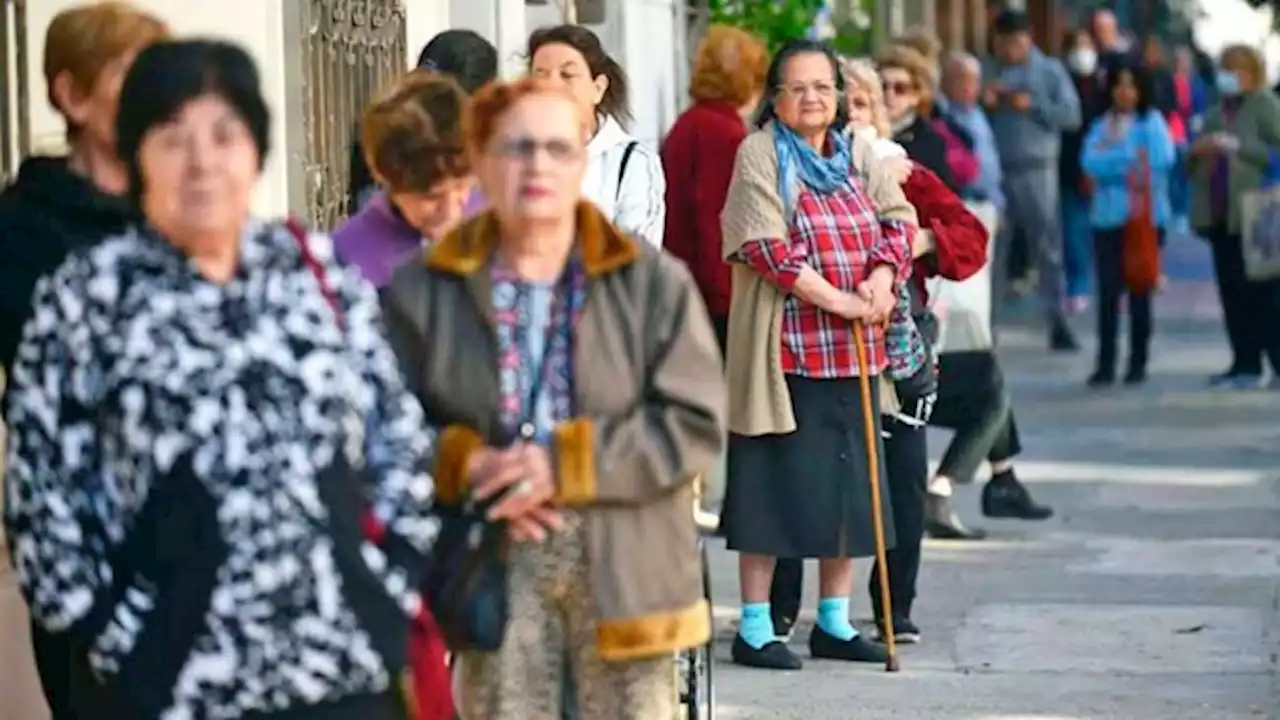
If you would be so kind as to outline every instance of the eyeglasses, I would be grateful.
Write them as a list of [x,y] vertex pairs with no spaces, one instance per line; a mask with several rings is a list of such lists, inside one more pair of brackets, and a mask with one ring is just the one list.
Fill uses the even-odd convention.
[[799,99],[805,97],[807,93],[811,91],[820,97],[825,98],[833,97],[837,92],[837,88],[833,83],[827,82],[818,82],[810,84],[796,83],[782,86],[778,89],[785,95],[794,99]]
[[534,159],[539,151],[543,150],[554,162],[569,162],[579,157],[583,149],[569,140],[563,139],[538,140],[533,138],[525,137],[508,139],[498,144],[496,151],[502,157],[527,161]]
[[900,81],[898,82],[884,82],[883,87],[885,94],[906,95],[915,92],[916,88],[915,84],[910,82]]

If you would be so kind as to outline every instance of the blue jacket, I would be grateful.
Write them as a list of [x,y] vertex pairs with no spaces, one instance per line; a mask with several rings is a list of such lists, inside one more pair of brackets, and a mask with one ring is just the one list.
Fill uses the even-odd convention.
[[980,108],[974,107],[965,108],[951,102],[944,104],[944,112],[968,132],[973,142],[973,151],[979,161],[980,168],[978,178],[969,188],[965,188],[966,194],[970,191],[976,195],[995,204],[998,209],[1003,211],[1006,203],[1002,188],[1003,177],[999,155],[993,132],[985,114]]
[[1086,136],[1081,155],[1081,167],[1094,183],[1090,211],[1090,224],[1098,229],[1114,229],[1123,226],[1130,216],[1132,207],[1130,174],[1137,165],[1140,150],[1145,150],[1150,171],[1149,183],[1152,203],[1152,218],[1157,227],[1166,228],[1172,214],[1169,196],[1169,179],[1175,159],[1175,148],[1165,120],[1156,110],[1149,110],[1144,116],[1133,119],[1124,137],[1118,141],[1109,137],[1112,113],[1108,112],[1093,122]]

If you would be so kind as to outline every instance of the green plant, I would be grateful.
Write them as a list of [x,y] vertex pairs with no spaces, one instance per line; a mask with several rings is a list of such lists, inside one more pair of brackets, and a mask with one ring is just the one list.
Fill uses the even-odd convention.
[[775,51],[788,41],[806,36],[824,5],[824,0],[709,0],[709,22],[735,26],[753,32],[765,42],[771,52]]
[[875,32],[873,27],[869,24],[863,24],[850,19],[835,22],[836,35],[831,41],[833,46],[840,55],[847,57],[865,57],[871,55],[874,47]]

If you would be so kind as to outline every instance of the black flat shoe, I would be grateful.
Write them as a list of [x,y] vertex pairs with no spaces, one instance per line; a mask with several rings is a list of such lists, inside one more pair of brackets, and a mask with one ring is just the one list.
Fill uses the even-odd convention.
[[948,498],[930,494],[926,494],[925,506],[926,510],[925,530],[931,538],[942,540],[980,540],[986,537],[985,531],[965,526],[951,508]]
[[826,632],[822,628],[815,625],[809,639],[809,645],[811,656],[817,659],[827,659],[851,662],[884,663],[887,658],[887,651],[884,646],[868,641],[859,634],[849,640],[840,640]]
[[1011,471],[992,478],[983,489],[981,502],[983,514],[988,517],[1028,520],[1043,520],[1051,517],[1055,513],[1051,507],[1036,503],[1027,489]]
[[739,635],[735,635],[731,651],[731,657],[734,663],[748,667],[778,670],[800,670],[803,666],[802,660],[783,643],[775,640],[766,644],[758,650],[752,647]]

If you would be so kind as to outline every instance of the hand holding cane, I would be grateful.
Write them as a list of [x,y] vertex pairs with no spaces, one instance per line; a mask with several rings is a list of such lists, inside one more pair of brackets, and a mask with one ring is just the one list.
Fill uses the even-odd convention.
[[863,343],[866,327],[861,321],[854,321],[855,346],[858,369],[870,487],[876,559],[879,570],[879,580],[884,640],[886,644],[887,656],[885,666],[886,672],[898,672],[900,668],[897,657],[886,546],[879,481],[879,441],[873,409],[871,378],[866,349]]

